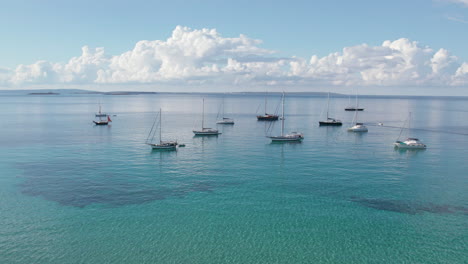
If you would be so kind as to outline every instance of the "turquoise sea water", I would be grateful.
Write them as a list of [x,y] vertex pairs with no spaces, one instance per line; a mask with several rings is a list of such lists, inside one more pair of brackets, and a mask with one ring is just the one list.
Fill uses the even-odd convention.
[[[435,98],[362,98],[359,104],[366,109],[358,117],[370,126],[367,134],[354,134],[346,131],[354,113],[342,111],[348,105],[348,98],[333,98],[331,104],[331,114],[345,122],[344,127],[319,127],[318,122],[324,115],[325,97],[290,96],[286,98],[286,130],[304,132],[305,140],[298,144],[271,144],[265,137],[266,122],[257,122],[255,117],[264,97],[241,95],[225,97],[226,111],[237,123],[232,126],[217,126],[223,134],[216,137],[193,137],[192,129],[201,127],[201,101],[205,97],[206,125],[213,128],[223,96],[209,95],[140,95],[136,96],[61,95],[57,96],[0,96],[0,263],[467,263],[468,256],[468,100]],[[173,152],[154,152],[144,142],[159,108],[163,109],[163,138],[185,143],[186,147]],[[413,117],[413,134],[429,146],[422,151],[395,151],[392,145],[400,132],[399,128],[411,110]],[[113,121],[111,126],[94,126],[91,122],[100,102]],[[280,99],[272,95],[268,104],[274,109]],[[273,134],[279,133],[279,121],[273,129]]]

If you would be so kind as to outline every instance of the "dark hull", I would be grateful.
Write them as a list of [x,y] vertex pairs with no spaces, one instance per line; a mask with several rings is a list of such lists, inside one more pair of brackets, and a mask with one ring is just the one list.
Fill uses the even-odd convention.
[[364,111],[364,108],[345,108],[345,111]]
[[257,120],[260,121],[276,121],[280,118],[277,116],[257,116]]
[[319,121],[319,125],[322,126],[342,126],[342,122],[333,122]]
[[108,125],[109,122],[105,121],[107,122],[100,122],[92,121],[96,124],[94,125]]

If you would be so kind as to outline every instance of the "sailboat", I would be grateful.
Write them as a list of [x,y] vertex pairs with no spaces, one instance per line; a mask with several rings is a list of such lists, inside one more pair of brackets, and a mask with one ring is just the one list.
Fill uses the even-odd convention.
[[351,95],[349,95],[349,106],[345,108],[345,111],[362,111],[365,109],[363,108],[359,108],[358,103],[358,98],[357,100],[358,94],[356,89],[356,105],[354,106],[351,105]]
[[222,107],[222,116],[221,114],[222,119],[217,121],[216,123],[219,124],[229,125],[233,125],[234,124],[234,120],[231,118],[225,117],[225,109],[224,98],[223,96]]
[[[394,144],[395,148],[406,149],[426,149],[427,146],[420,141],[416,138],[409,137],[404,141],[399,141],[399,137],[400,138],[404,128],[406,121],[402,127],[398,138]],[[408,122],[408,135],[411,131],[411,112],[410,112],[407,120]]]
[[339,120],[329,117],[329,108],[330,94],[328,91],[327,106],[327,119],[324,121],[319,121],[319,126],[342,126],[342,122]]
[[294,132],[289,133],[291,134],[284,134],[284,119],[285,121],[284,112],[284,103],[285,95],[283,91],[282,100],[282,112],[281,119],[282,123],[281,130],[281,135],[279,136],[269,136],[269,137],[272,141],[273,142],[298,142],[303,141],[304,137],[302,133]]
[[111,122],[113,121],[109,118],[111,117],[107,115],[104,115],[108,118],[106,119],[102,119],[102,116],[98,118],[100,119],[96,121],[97,120],[93,120],[93,123],[96,125],[108,125],[110,121]]
[[155,127],[157,120],[156,118],[155,120],[146,141],[146,144],[151,146],[153,150],[175,150],[177,145],[178,145],[177,141],[162,141],[162,112],[160,108],[159,115],[159,141],[158,143],[154,143],[154,139],[157,132],[157,128],[156,130]]
[[268,94],[266,94],[265,99],[265,114],[263,115],[258,115],[257,118],[258,121],[277,121],[279,117],[278,115],[274,114],[268,114],[267,111],[267,98]]
[[105,113],[102,113],[101,110],[101,105],[99,102],[99,112],[95,114],[95,117],[106,117],[109,116]]
[[217,135],[221,134],[217,129],[207,128],[204,127],[204,100],[203,98],[202,115],[202,125],[201,130],[193,130],[193,133],[196,135],[201,135],[199,136],[206,135]]
[[[368,128],[362,123],[359,123],[358,120],[358,110],[357,111],[356,109],[355,114],[353,120],[353,122],[355,125],[349,128],[348,129],[349,132],[368,132]],[[358,109],[359,104],[358,105],[357,95],[356,97],[356,108]]]

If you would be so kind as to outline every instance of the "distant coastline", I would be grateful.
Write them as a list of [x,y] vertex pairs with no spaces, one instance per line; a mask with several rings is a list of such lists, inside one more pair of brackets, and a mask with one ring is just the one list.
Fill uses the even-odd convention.
[[60,93],[50,92],[30,92],[32,93],[28,93],[28,95],[60,95]]
[[[137,91],[118,91],[102,92],[89,90],[73,89],[56,89],[52,91],[49,89],[35,89],[33,90],[0,90],[0,95],[12,95],[16,96],[29,95],[43,96],[58,95],[62,96],[79,95],[101,95],[116,96],[155,95],[159,94],[166,95],[187,95],[200,96],[198,95],[215,96],[223,95],[230,96],[265,96],[265,92],[230,92],[226,93],[216,92],[159,92]],[[422,96],[416,95],[370,95],[360,94],[358,98],[365,99],[363,98],[388,99],[413,99],[436,98],[450,100],[468,100],[468,96],[436,96],[426,95]],[[288,92],[286,96],[295,97],[299,96],[320,97],[326,97],[328,93],[326,92]],[[337,98],[348,98],[349,96],[353,97],[356,95],[350,94],[330,93],[331,96]],[[281,96],[282,92],[268,92],[268,96]]]

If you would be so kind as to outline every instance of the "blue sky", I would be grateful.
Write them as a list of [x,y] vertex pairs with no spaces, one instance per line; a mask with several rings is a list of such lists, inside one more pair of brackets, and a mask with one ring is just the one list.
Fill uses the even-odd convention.
[[[342,52],[344,47],[351,47],[365,43],[371,47],[379,47],[385,40],[394,41],[404,38],[417,43],[421,48],[430,47],[435,54],[441,48],[448,51],[450,56],[457,56],[457,67],[453,66],[452,77],[458,68],[468,61],[468,0],[358,1],[214,1],[79,1],[17,1],[2,1],[0,12],[0,33],[2,40],[0,44],[0,69],[13,75],[19,65],[31,65],[41,60],[53,63],[67,63],[72,58],[82,55],[82,46],[91,48],[104,47],[106,56],[117,56],[134,49],[136,43],[142,40],[155,40],[166,41],[178,25],[194,30],[215,29],[222,38],[237,38],[242,34],[251,39],[262,40],[254,46],[274,52],[266,57],[287,58],[298,57],[308,61],[314,54],[321,58],[337,52]],[[75,85],[83,82],[43,80],[39,81],[28,79],[24,82],[16,82],[15,87],[27,85],[39,84],[43,87],[49,84],[65,83]],[[455,86],[467,86],[463,68],[459,72]],[[408,85],[385,81],[371,86],[399,87]],[[361,83],[347,83],[330,84],[355,86]],[[306,82],[319,79],[309,74]],[[179,87],[184,80],[180,78],[176,81]],[[423,86],[433,86],[430,82],[424,81]],[[440,86],[444,82],[439,80],[434,86]],[[411,82],[409,86],[418,86],[417,82]],[[141,83],[153,83],[146,79]],[[11,86],[8,81],[2,86]]]

